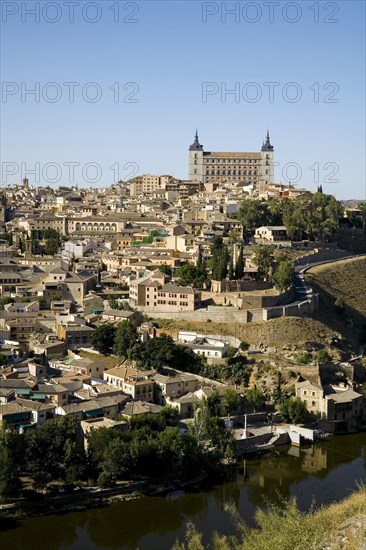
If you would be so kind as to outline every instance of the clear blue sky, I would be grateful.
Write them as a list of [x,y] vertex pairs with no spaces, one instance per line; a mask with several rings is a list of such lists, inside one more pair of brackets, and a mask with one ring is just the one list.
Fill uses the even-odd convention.
[[[34,8],[35,2],[2,2],[1,75],[6,94],[2,94],[1,151],[2,163],[15,162],[14,168],[5,165],[8,172],[19,169],[14,175],[3,176],[7,184],[20,182],[20,164],[32,169],[37,161],[49,180],[56,175],[55,169],[44,170],[47,163],[59,163],[62,177],[56,184],[69,184],[69,170],[64,163],[77,162],[74,181],[85,187],[82,169],[87,163],[98,163],[103,175],[95,185],[106,186],[114,182],[114,173],[108,168],[118,162],[121,180],[135,170],[156,174],[169,173],[182,178],[187,178],[187,150],[193,139],[196,126],[205,149],[215,151],[258,151],[269,127],[278,166],[275,171],[276,182],[298,179],[297,185],[315,189],[321,182],[324,190],[341,198],[365,198],[365,1],[319,2],[274,2],[272,21],[269,7],[263,2],[238,2],[162,1],[128,2],[104,1],[91,3],[81,0],[74,4],[74,23],[70,22],[70,8],[62,0],[42,11],[47,2],[40,2],[40,22],[23,10]],[[82,88],[90,82],[96,82],[103,96],[94,104],[83,99]],[[40,87],[39,103],[31,96],[20,97],[22,90],[34,88],[36,81]],[[73,103],[69,102],[69,89],[64,82],[78,82]],[[202,91],[205,82],[212,82],[211,93],[203,102]],[[120,98],[118,103],[109,87],[120,82]],[[264,82],[276,82],[273,101],[269,101],[269,88]],[[84,92],[92,99],[97,90],[90,85]],[[236,87],[241,96],[225,95],[225,91]],[[223,12],[234,8],[236,3],[240,11],[232,16]],[[57,92],[62,95],[57,103],[50,102]],[[137,102],[123,102],[129,93]],[[137,83],[124,91],[123,86],[129,82]],[[120,22],[114,22],[118,4]],[[298,102],[288,101],[301,92]],[[44,86],[51,82],[57,83],[57,88]],[[257,102],[250,101],[257,94],[262,94]],[[91,179],[95,173],[92,168],[87,173]]]

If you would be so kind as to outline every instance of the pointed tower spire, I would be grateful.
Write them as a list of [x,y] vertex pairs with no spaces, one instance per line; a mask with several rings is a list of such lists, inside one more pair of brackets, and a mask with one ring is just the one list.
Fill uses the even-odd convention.
[[274,149],[275,148],[271,145],[270,140],[269,130],[267,129],[266,139],[263,145],[261,150],[264,151],[273,151]]
[[196,130],[194,142],[190,147],[189,150],[194,151],[192,150],[201,151],[203,150],[203,146],[199,143],[198,132],[196,128]]

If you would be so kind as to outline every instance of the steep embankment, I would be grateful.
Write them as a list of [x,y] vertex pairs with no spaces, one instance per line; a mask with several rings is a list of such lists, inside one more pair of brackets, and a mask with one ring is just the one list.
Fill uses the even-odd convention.
[[230,322],[222,323],[209,322],[159,319],[154,319],[159,325],[162,328],[173,331],[194,331],[207,334],[215,334],[224,336],[236,336],[238,339],[243,340],[254,346],[262,346],[281,349],[284,347],[295,346],[300,349],[310,347],[314,344],[319,344],[322,346],[329,346],[334,339],[338,338],[338,333],[333,329],[324,324],[318,320],[306,317],[303,318],[291,317],[280,318],[267,321],[244,324]]
[[[330,328],[340,333],[355,344],[362,338],[366,319],[366,256],[339,261],[312,268],[306,273],[306,281],[320,296],[320,305],[317,319]],[[337,309],[334,304],[338,299],[341,307]],[[344,305],[344,311],[342,311],[342,301]]]
[[[274,507],[267,512],[258,510],[256,518],[259,529],[249,529],[244,525],[240,523],[240,518],[236,517],[241,533],[237,540],[233,540],[228,537],[217,535],[213,538],[213,544],[208,547],[223,550],[263,550],[267,549],[276,550],[359,550],[365,549],[366,525],[366,496],[365,489],[361,487],[361,490],[351,495],[342,502],[332,504],[315,512],[303,514],[297,509],[294,500],[283,507]],[[201,542],[201,536],[191,523],[188,529],[186,540],[186,544],[176,544],[172,550],[187,550],[191,549],[203,550],[207,548]]]

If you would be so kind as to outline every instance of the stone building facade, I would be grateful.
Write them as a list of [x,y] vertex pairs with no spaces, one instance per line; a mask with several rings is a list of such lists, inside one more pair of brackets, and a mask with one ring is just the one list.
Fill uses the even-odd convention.
[[189,149],[189,157],[188,176],[189,180],[200,181],[206,184],[216,183],[233,182],[249,185],[251,184],[260,190],[264,188],[265,185],[273,183],[273,171],[274,149],[270,142],[269,132],[268,132],[260,152],[213,152],[205,151],[199,140],[197,132],[196,133],[194,142]]

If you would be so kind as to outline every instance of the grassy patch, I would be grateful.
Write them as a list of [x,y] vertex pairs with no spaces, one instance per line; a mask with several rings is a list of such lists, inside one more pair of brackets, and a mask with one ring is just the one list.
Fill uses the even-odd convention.
[[102,365],[105,369],[109,369],[113,368],[120,363],[121,363],[121,358],[114,356],[106,356],[99,354],[94,353],[85,351],[78,351],[77,354],[81,357],[85,359],[89,359],[96,363],[97,362]]
[[[215,550],[316,550],[361,550],[365,547],[366,525],[366,492],[364,487],[357,492],[351,495],[343,501],[322,508],[314,512],[303,513],[299,511],[294,500],[284,502],[282,506],[270,506],[268,510],[258,510],[256,515],[257,529],[248,529],[235,512],[229,509],[233,514],[241,535],[236,538],[214,534],[212,544],[208,547]],[[173,550],[204,550],[200,533],[190,523],[187,530],[186,543],[180,544],[176,543]]]

